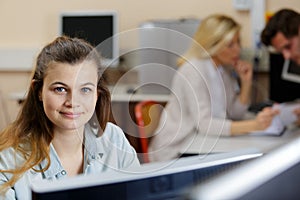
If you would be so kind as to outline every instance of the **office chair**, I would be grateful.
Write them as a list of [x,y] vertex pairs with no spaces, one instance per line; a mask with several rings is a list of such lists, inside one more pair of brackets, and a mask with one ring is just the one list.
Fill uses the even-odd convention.
[[148,150],[148,145],[154,132],[157,127],[159,123],[161,113],[163,109],[162,105],[155,101],[150,100],[146,100],[140,102],[135,105],[135,114],[136,122],[138,126],[139,138],[139,143],[142,155],[142,163],[147,163],[151,161],[149,161]]

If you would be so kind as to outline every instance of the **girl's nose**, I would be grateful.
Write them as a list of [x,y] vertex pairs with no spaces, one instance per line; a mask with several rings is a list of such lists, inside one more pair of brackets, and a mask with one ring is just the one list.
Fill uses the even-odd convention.
[[78,97],[75,97],[77,96],[71,93],[70,92],[67,96],[65,103],[65,106],[70,107],[77,107],[78,105]]

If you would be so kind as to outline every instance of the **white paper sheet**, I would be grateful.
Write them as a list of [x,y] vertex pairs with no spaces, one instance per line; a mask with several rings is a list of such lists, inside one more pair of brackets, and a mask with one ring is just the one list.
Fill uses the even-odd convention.
[[293,123],[297,120],[297,116],[293,113],[296,108],[300,108],[300,103],[282,103],[280,104],[276,104],[272,107],[274,107],[274,109],[278,109],[280,112],[280,114],[278,115],[284,126],[285,126],[289,125]]
[[288,103],[274,104],[273,107],[274,109],[278,109],[280,113],[276,116],[274,117],[270,126],[266,129],[262,131],[256,131],[249,133],[252,135],[279,135],[283,134],[284,131],[286,127],[287,126],[293,123],[297,120],[297,116],[293,113],[296,108],[300,108],[300,103],[298,102],[286,102]]

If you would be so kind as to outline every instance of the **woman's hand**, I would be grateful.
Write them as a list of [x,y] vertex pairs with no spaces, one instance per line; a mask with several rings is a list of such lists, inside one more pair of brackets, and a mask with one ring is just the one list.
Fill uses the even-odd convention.
[[253,72],[253,68],[251,64],[250,63],[245,61],[244,61],[241,60],[237,61],[235,65],[234,66],[234,67],[240,78],[241,82],[250,82],[252,83]]
[[238,60],[234,66],[235,69],[240,79],[241,83],[239,98],[240,102],[245,105],[250,103],[251,99],[252,85],[253,69],[251,64],[245,61],[239,60]]
[[278,113],[279,115],[279,110],[275,109],[270,108],[272,107],[267,107],[262,110],[262,111],[258,113],[255,119],[256,123],[256,126],[257,130],[263,130],[267,128],[271,125],[273,119]]

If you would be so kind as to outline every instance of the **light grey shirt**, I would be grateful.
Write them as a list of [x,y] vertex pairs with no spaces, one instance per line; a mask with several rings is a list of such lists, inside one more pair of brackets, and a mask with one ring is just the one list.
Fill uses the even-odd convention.
[[172,95],[162,114],[160,123],[150,144],[149,153],[150,161],[156,161],[169,160],[177,157],[181,151],[189,146],[197,134],[203,134],[229,136],[231,124],[232,120],[237,120],[242,119],[244,115],[247,111],[248,105],[241,104],[238,98],[239,88],[237,78],[232,74],[232,70],[221,66],[217,67],[209,59],[203,60],[195,59],[186,63],[180,67],[174,77],[172,85]]
[[[121,129],[117,126],[111,123],[108,123],[102,137],[97,137],[97,130],[92,128],[88,123],[85,128],[84,157],[84,175],[100,173],[122,169],[127,169],[138,166],[140,165],[134,148],[130,145]],[[52,180],[55,179],[61,179],[67,177],[67,174],[60,161],[53,146],[51,144],[50,151],[51,166],[46,171],[42,173],[31,170],[27,171],[16,183],[13,187],[9,189],[4,197],[0,195],[0,199],[10,200],[11,199],[20,199],[24,200],[31,199],[30,183],[35,180],[44,179]],[[24,162],[24,158],[19,155],[15,155],[15,149],[10,148],[0,152],[0,169],[9,169],[14,168],[16,164]],[[12,175],[1,173],[0,176],[0,184],[7,182]],[[35,169],[40,169],[46,166],[46,162],[42,162],[41,164],[35,167]]]

